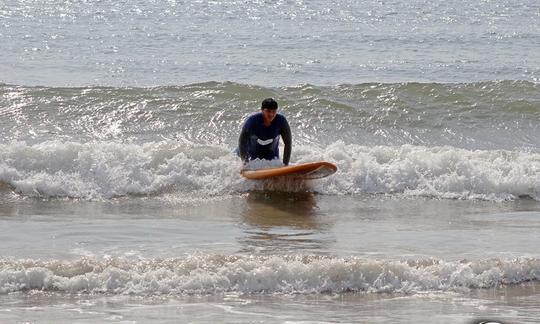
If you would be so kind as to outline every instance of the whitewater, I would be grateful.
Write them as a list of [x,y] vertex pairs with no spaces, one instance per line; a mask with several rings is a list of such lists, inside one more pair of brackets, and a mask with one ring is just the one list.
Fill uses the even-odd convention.
[[[194,196],[211,199],[218,196],[232,195],[264,188],[271,183],[248,182],[237,176],[241,165],[237,156],[229,148],[221,146],[185,146],[177,142],[164,141],[155,143],[136,144],[106,143],[47,142],[31,145],[22,142],[0,145],[0,179],[6,187],[23,196],[45,198],[65,197],[87,199],[106,199],[131,195],[157,195],[175,191],[187,201]],[[307,145],[295,147],[295,157],[291,163],[325,160],[336,164],[340,171],[333,177],[316,181],[312,184],[311,190],[328,195],[351,195],[364,193],[379,194],[398,194],[439,198],[468,199],[480,199],[496,201],[528,198],[540,201],[540,154],[500,150],[490,151],[457,149],[452,147],[429,147],[405,145],[397,147],[383,146],[370,147],[336,142],[325,147],[314,149]],[[289,186],[296,190],[306,190],[303,183],[294,184],[292,180]],[[275,184],[274,190],[280,189],[280,184]]]

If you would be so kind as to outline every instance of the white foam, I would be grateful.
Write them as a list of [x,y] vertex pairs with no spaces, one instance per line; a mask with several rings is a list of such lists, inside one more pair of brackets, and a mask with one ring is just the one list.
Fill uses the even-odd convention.
[[137,260],[113,259],[101,260],[86,258],[75,261],[52,261],[0,259],[0,294],[29,290],[57,291],[71,293],[98,293],[155,295],[170,294],[215,294],[228,292],[239,293],[272,293],[299,294],[361,292],[366,293],[408,293],[446,291],[457,291],[473,288],[489,288],[540,280],[540,260],[529,258],[461,261],[428,260],[411,262],[399,261],[389,261],[355,258],[338,258],[307,256],[248,256],[192,255],[184,258],[172,259]]
[[[499,150],[466,150],[453,147],[395,146],[364,146],[337,142],[325,147],[295,146],[292,163],[298,163],[325,160],[337,164],[338,172],[330,177],[314,181],[310,185],[275,182],[248,181],[239,176],[241,161],[228,147],[187,145],[173,141],[166,141],[141,144],[129,144],[110,142],[80,143],[53,141],[32,145],[21,142],[0,145],[0,181],[6,183],[23,196],[52,197],[72,197],[86,199],[104,199],[132,194],[139,195],[160,195],[171,192],[192,197],[221,197],[254,189],[295,191],[309,189],[325,194],[344,195],[366,193],[398,194],[458,199],[509,200],[524,196],[540,201],[540,154],[536,153]],[[281,165],[280,160],[272,161],[254,161],[252,167],[273,167]]]
[[88,143],[61,142],[55,141],[32,145],[18,142],[0,146],[0,180],[11,185],[15,191],[27,196],[50,197],[71,197],[91,199],[108,198],[133,194],[155,194],[172,189],[181,192],[202,192],[207,195],[221,195],[229,193],[241,180],[238,176],[240,161],[224,147],[189,147],[176,142],[166,142],[150,143],[139,145],[108,142]]
[[430,147],[406,145],[394,147],[390,146],[370,146],[348,145],[341,142],[337,142],[325,148],[317,149],[305,147],[296,148],[295,153],[300,162],[323,159],[336,163],[339,170],[335,176],[316,182],[318,191],[331,194],[383,193],[388,194],[398,193],[408,195],[460,199],[509,200],[524,196],[540,201],[540,154],[513,151],[497,150],[486,151],[480,150],[468,150],[451,147]]
[[269,168],[274,168],[281,167],[284,165],[282,161],[278,159],[271,160],[267,160],[255,159],[254,160],[250,160],[245,167],[245,169],[253,170]]

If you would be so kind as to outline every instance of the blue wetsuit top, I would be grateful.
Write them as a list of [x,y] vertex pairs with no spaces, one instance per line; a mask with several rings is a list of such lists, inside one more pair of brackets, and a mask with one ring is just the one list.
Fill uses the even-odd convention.
[[271,160],[279,158],[279,137],[281,136],[285,144],[284,151],[283,164],[288,165],[290,159],[291,149],[291,133],[289,125],[285,117],[277,113],[270,126],[265,126],[262,113],[256,113],[247,119],[242,129],[239,140],[239,152],[242,160],[247,161],[254,159],[262,159]]

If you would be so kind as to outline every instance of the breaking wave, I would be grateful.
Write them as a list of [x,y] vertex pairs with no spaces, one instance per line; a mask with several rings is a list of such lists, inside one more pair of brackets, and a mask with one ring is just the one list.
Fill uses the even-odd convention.
[[492,259],[473,261],[448,261],[440,260],[408,261],[384,261],[356,258],[340,258],[305,256],[247,256],[191,255],[184,258],[143,260],[133,261],[116,258],[101,260],[86,258],[73,261],[49,261],[0,259],[0,293],[34,290],[73,293],[96,293],[149,295],[183,295],[190,294],[201,295],[225,293],[270,294],[298,294],[327,293],[336,294],[352,292],[369,293],[411,293],[431,291],[456,291],[473,288],[488,288],[540,280],[540,260],[532,258],[505,259]]
[[[44,198],[67,197],[85,199],[107,199],[129,195],[159,195],[172,192],[182,196],[215,197],[233,195],[251,190],[268,189],[271,181],[261,182],[244,180],[239,174],[241,162],[227,146],[187,145],[174,141],[165,141],[140,144],[130,144],[111,142],[83,143],[52,141],[32,145],[21,142],[0,145],[0,184],[23,196]],[[330,177],[308,183],[308,189],[323,194],[337,195],[372,194],[397,194],[457,199],[508,200],[526,197],[540,201],[540,154],[505,150],[468,150],[448,146],[434,147],[405,145],[399,146],[364,146],[338,141],[324,147],[296,146],[291,163],[299,163],[324,160],[334,163],[338,166],[338,172]]]

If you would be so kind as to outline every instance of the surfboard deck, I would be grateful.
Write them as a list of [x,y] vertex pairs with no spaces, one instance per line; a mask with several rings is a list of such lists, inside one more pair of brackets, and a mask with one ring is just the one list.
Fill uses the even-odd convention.
[[305,180],[322,178],[331,175],[337,171],[337,167],[331,163],[323,161],[315,162],[273,168],[268,168],[253,170],[242,170],[241,175],[247,179],[256,180],[260,180],[278,177],[290,177],[298,179],[305,179]]

